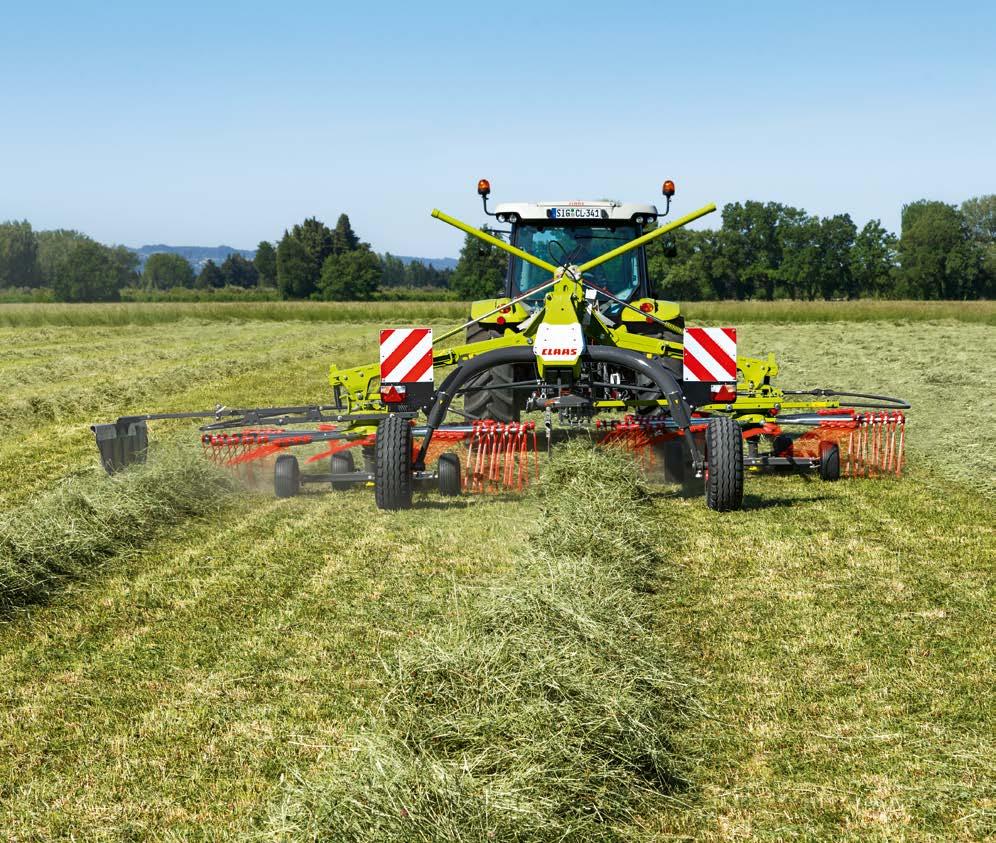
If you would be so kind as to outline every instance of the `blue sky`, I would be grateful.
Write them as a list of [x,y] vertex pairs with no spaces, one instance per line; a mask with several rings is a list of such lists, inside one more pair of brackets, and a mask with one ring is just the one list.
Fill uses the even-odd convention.
[[428,216],[434,205],[476,223],[482,219],[474,189],[478,177],[489,177],[498,201],[598,197],[655,201],[664,177],[678,182],[677,211],[750,198],[786,202],[823,215],[848,210],[859,225],[876,216],[896,230],[902,203],[926,196],[952,202],[996,190],[996,3],[711,3],[507,2],[483,8],[471,3],[124,3],[4,3],[0,20],[0,219],[27,218],[38,228],[78,228],[105,242],[254,246],[308,215],[331,221],[347,210],[358,233],[380,251],[431,256],[456,255],[461,236]]

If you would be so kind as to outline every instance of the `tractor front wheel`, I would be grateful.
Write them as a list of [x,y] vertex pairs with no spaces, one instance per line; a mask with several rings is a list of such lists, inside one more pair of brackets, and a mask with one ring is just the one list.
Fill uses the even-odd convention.
[[722,416],[716,418],[708,424],[706,431],[706,461],[705,494],[707,506],[714,511],[728,511],[742,509],[744,472],[743,459],[743,442],[740,426],[731,418]]
[[412,454],[413,446],[411,426],[406,418],[398,414],[389,414],[378,426],[376,437],[375,456],[375,499],[377,507],[384,510],[398,510],[411,508],[412,503],[413,486],[412,465]]

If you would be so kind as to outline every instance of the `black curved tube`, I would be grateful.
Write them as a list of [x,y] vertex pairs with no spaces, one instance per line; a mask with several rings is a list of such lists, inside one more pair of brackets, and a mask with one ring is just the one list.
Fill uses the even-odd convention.
[[[700,470],[703,463],[690,430],[691,413],[675,375],[657,361],[637,352],[610,346],[588,346],[581,360],[613,364],[646,375],[667,399],[670,413],[683,434],[696,470]],[[416,466],[422,466],[433,434],[444,419],[454,396],[466,382],[482,372],[499,365],[536,362],[533,346],[520,346],[489,351],[461,363],[446,377],[437,392],[435,401],[428,415],[425,434],[416,462]]]
[[853,402],[847,402],[848,406],[871,409],[906,410],[911,409],[912,405],[903,399],[881,395],[841,391],[829,389],[814,389],[812,390],[782,390],[787,395],[811,395],[821,397],[831,397],[856,398],[872,400],[879,403],[872,404]]

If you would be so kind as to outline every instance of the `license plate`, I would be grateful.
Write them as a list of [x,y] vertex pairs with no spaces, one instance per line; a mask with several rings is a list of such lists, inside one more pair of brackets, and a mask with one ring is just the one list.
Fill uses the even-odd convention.
[[548,209],[548,217],[552,219],[602,219],[605,214],[604,209],[597,208],[575,207],[556,207]]

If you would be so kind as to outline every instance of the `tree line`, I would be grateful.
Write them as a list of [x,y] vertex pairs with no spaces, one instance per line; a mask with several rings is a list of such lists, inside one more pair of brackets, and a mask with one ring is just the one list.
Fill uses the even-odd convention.
[[820,218],[793,207],[771,202],[730,203],[723,208],[721,228],[701,230],[680,229],[648,246],[648,269],[658,288],[674,299],[849,299],[863,297],[934,300],[990,298],[996,290],[996,193],[967,200],[959,207],[938,201],[922,200],[904,206],[898,238],[873,219],[859,230],[848,213]]
[[341,214],[333,229],[313,216],[285,231],[277,243],[260,242],[252,261],[234,251],[220,265],[208,259],[198,273],[180,254],[164,252],[151,254],[140,269],[138,255],[123,246],[108,247],[77,231],[34,231],[28,221],[0,223],[0,288],[50,292],[56,301],[116,301],[123,296],[134,301],[142,290],[150,293],[177,290],[270,289],[285,299],[342,300],[367,300],[379,295],[396,299],[434,291],[449,297],[449,282],[453,272],[413,261],[406,263],[391,254],[379,255],[355,234],[347,214]]
[[[927,299],[989,299],[996,290],[996,193],[967,200],[959,206],[925,199],[904,206],[899,237],[874,220],[859,229],[847,213],[822,218],[780,203],[749,201],[725,205],[719,229],[680,229],[653,242],[647,249],[649,274],[660,294],[678,300],[723,299],[837,299],[867,297]],[[507,260],[503,252],[467,235],[455,270],[445,270],[377,253],[354,232],[347,214],[341,214],[333,228],[313,216],[285,231],[277,243],[261,242],[252,261],[235,252],[219,265],[209,260],[198,273],[180,254],[153,253],[140,270],[138,256],[123,246],[106,246],[75,230],[35,231],[27,221],[0,223],[0,287],[48,291],[59,301],[114,301],[126,290],[167,291],[173,290],[266,289],[285,299],[358,300],[433,292],[465,300],[496,295],[503,285]]]
[[[780,203],[750,201],[725,205],[720,228],[696,230],[681,228],[654,241],[647,247],[648,273],[659,295],[675,300],[754,299],[850,299],[862,297],[933,300],[986,299],[996,294],[996,193],[967,200],[959,206],[923,199],[903,207],[900,236],[895,236],[874,219],[859,229],[847,213],[822,218]],[[461,288],[460,298],[473,299],[489,296],[503,284],[507,262],[503,252],[467,235],[452,282]]]

